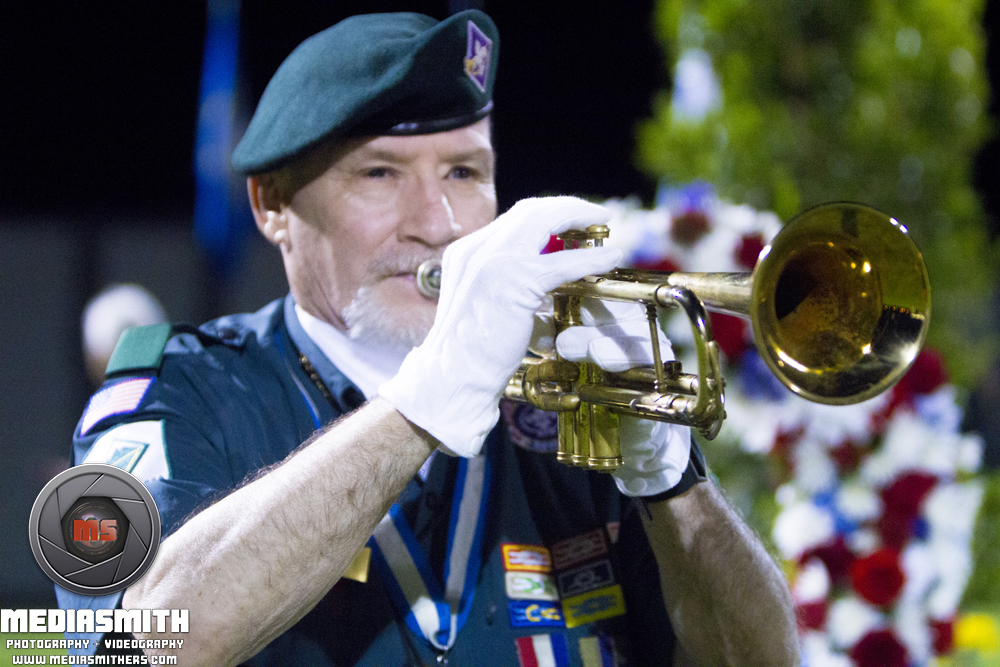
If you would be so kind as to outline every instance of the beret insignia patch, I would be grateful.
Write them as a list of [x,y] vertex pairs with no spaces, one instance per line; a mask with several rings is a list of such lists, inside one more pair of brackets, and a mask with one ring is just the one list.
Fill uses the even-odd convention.
[[482,93],[486,91],[492,47],[493,43],[480,28],[470,20],[467,24],[467,49],[464,61],[464,71]]

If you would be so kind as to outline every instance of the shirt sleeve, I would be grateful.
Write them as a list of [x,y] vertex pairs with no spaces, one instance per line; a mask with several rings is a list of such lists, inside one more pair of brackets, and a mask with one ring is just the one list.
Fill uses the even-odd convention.
[[[216,393],[224,388],[213,387],[212,373],[198,370],[197,365],[170,362],[157,374],[110,379],[91,399],[73,436],[73,464],[102,463],[117,466],[131,473],[141,480],[154,499],[161,521],[161,539],[166,539],[196,511],[236,485],[225,451],[224,425],[220,424],[211,404]],[[100,596],[87,596],[70,592],[56,585],[56,597],[62,609],[114,609],[120,605],[123,592]],[[101,640],[100,633],[67,633],[67,638],[88,640],[87,648],[70,653],[93,655]]]

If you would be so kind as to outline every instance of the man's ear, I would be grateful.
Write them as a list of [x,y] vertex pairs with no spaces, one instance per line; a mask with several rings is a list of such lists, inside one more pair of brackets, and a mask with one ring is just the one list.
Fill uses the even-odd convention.
[[276,246],[288,249],[289,243],[287,217],[273,184],[266,177],[256,176],[250,176],[247,180],[248,193],[252,212],[258,228],[268,241]]

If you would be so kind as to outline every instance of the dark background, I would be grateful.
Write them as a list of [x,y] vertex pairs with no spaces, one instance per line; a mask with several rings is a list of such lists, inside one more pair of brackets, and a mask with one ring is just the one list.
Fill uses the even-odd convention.
[[[0,458],[0,481],[5,495],[0,522],[0,608],[54,607],[51,585],[36,567],[27,544],[27,516],[34,498],[48,480],[67,465],[71,434],[91,389],[83,373],[79,318],[86,300],[107,284],[131,280],[146,285],[162,300],[171,319],[200,322],[225,312],[255,309],[287,291],[277,252],[255,237],[243,249],[230,276],[213,273],[191,237],[194,190],[192,163],[206,18],[205,2],[41,2],[7,2],[0,5]],[[602,197],[636,195],[650,204],[656,185],[632,166],[635,122],[649,116],[652,94],[670,84],[663,56],[651,30],[652,0],[595,3],[506,1],[367,2],[245,0],[241,10],[241,96],[255,102],[279,62],[303,39],[349,15],[369,11],[418,11],[440,18],[469,7],[484,8],[497,22],[502,39],[494,121],[501,211],[525,196],[557,192]],[[976,165],[976,182],[990,213],[998,209],[994,193],[1000,153],[992,142],[985,147]],[[998,2],[989,2],[985,24],[990,41],[989,64],[994,90],[1000,90],[995,29]]]

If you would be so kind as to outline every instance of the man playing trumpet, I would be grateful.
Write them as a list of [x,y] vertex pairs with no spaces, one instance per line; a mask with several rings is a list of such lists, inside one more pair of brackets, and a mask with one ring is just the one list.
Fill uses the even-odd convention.
[[[190,610],[191,627],[179,656],[184,664],[500,664],[797,664],[795,621],[786,582],[760,543],[703,473],[686,427],[622,418],[623,467],[610,475],[565,467],[510,440],[516,424],[499,417],[498,400],[532,340],[535,315],[547,292],[566,282],[611,270],[621,258],[612,247],[539,254],[551,234],[608,222],[606,209],[569,196],[524,200],[497,218],[490,119],[500,37],[489,16],[468,10],[439,23],[416,13],[356,16],[312,37],[295,50],[272,78],[232,162],[247,177],[251,204],[260,232],[281,251],[291,294],[254,314],[226,317],[168,339],[154,365],[109,367],[109,384],[140,375],[153,380],[135,409],[81,425],[75,436],[76,462],[100,462],[108,440],[145,437],[147,449],[132,471],[146,482],[160,509],[165,538],[149,572],[108,606]],[[565,359],[625,365],[650,364],[649,342],[598,304],[584,310],[585,326],[568,330],[555,343]],[[438,257],[444,263],[439,301],[422,296],[413,282],[419,264]],[[60,591],[63,607],[87,602]]]

